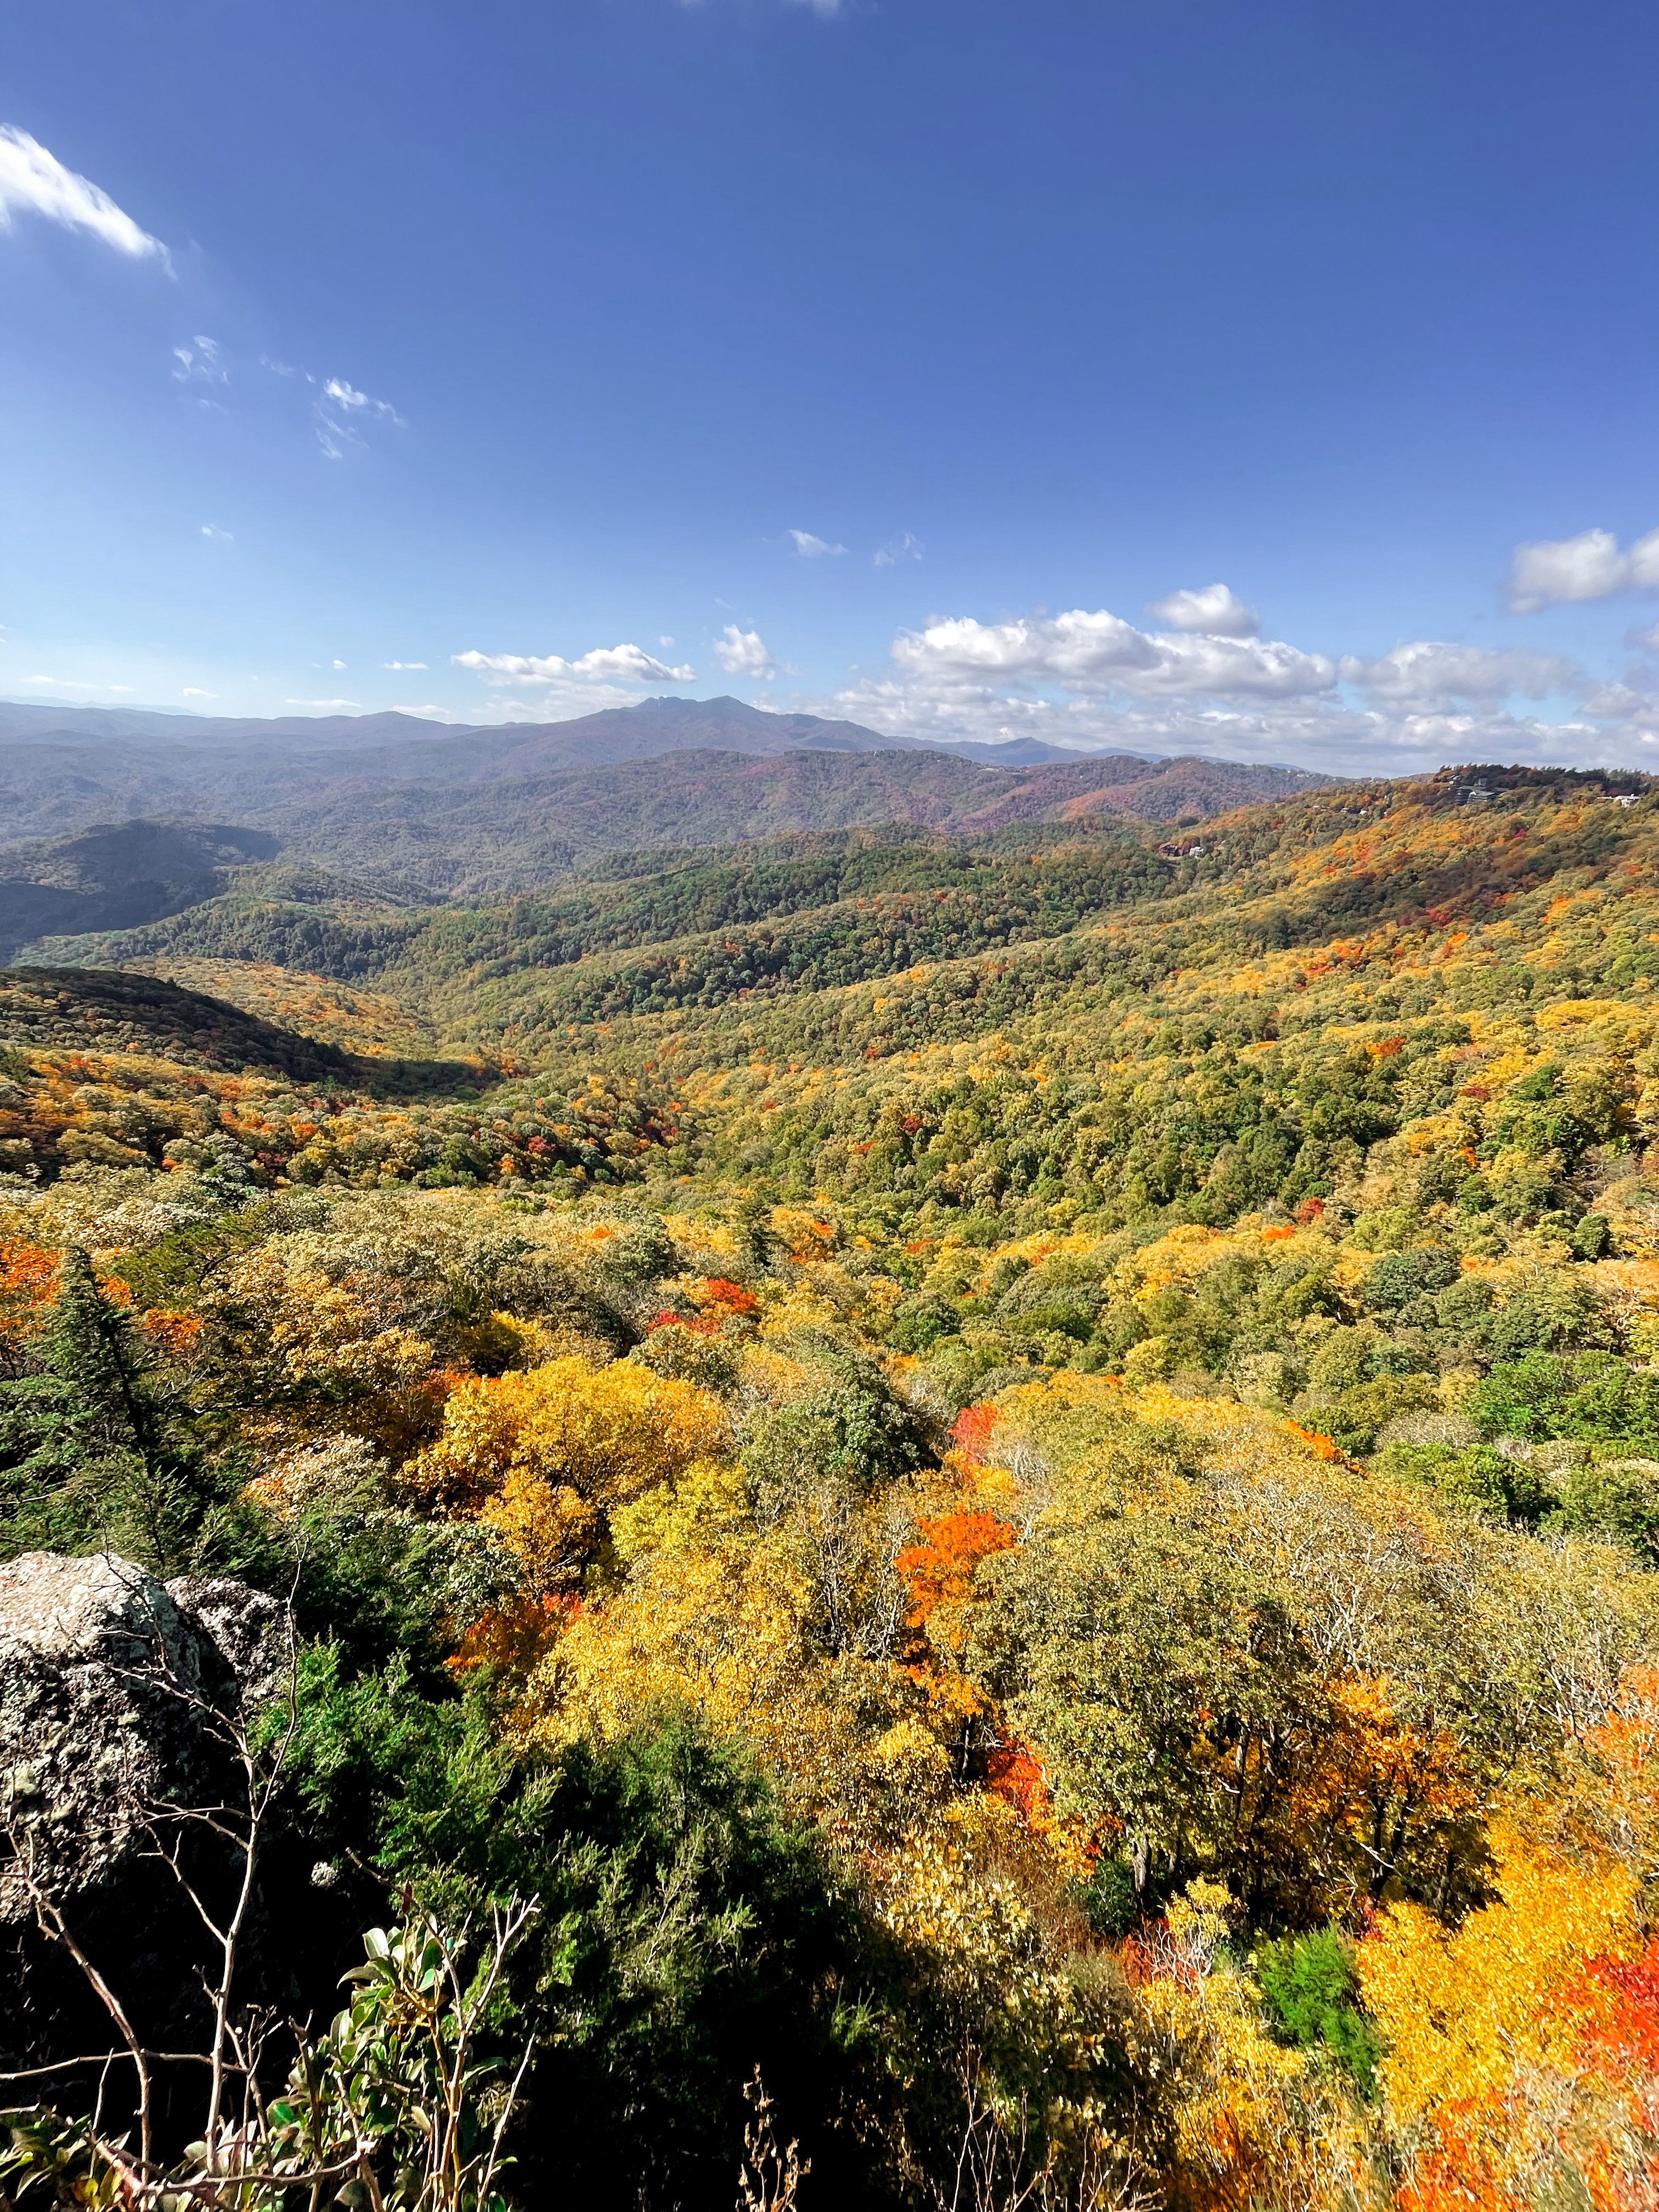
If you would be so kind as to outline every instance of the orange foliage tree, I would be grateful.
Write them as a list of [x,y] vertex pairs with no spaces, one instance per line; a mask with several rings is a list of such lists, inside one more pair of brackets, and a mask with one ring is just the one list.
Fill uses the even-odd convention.
[[40,1333],[57,1297],[58,1264],[57,1254],[23,1240],[0,1240],[0,1343],[20,1346]]

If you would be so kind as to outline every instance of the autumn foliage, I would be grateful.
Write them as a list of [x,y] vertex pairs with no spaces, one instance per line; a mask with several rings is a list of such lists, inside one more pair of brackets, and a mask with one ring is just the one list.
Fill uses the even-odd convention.
[[475,1516],[496,1532],[522,1562],[529,1587],[538,1595],[569,1587],[606,1540],[610,1514],[719,1446],[727,1433],[727,1418],[718,1401],[692,1386],[619,1363],[595,1372],[580,1359],[563,1358],[534,1369],[464,1382],[446,1400],[440,1437],[410,1464],[410,1481],[432,1493],[449,1512]]
[[534,2189],[607,2202],[724,2206],[743,2082],[775,2052],[823,2203],[912,2208],[1032,2212],[1644,2212],[1659,2194],[1659,991],[1652,796],[1617,810],[1600,785],[1484,769],[1498,797],[1471,810],[1455,780],[1316,793],[1214,823],[1199,855],[1088,823],[707,856],[526,906],[399,921],[387,969],[495,1038],[464,1096],[230,1063],[218,1046],[130,1050],[25,981],[0,1132],[0,1505],[15,1549],[98,1549],[111,1528],[164,1579],[235,1574],[298,1606],[306,1653],[300,1772],[272,1883],[297,1869],[319,1928],[335,1896],[545,1894],[547,1940],[507,2005],[536,2043]]
[[0,1337],[24,1340],[39,1332],[57,1295],[58,1254],[21,1240],[0,1240]]

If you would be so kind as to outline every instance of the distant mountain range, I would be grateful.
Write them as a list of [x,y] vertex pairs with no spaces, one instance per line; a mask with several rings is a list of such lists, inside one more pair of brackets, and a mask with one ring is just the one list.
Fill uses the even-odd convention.
[[[1334,781],[1301,769],[1119,754],[1088,756],[1027,741],[999,747],[943,747],[810,715],[768,714],[731,698],[699,702],[665,698],[560,723],[458,729],[400,714],[258,720],[166,715],[137,709],[0,704],[0,814],[15,842],[0,851],[0,959],[40,938],[137,926],[237,886],[265,896],[375,903],[495,897],[550,884],[599,854],[882,824],[985,831],[1018,822],[1120,813],[1152,823],[1195,821],[1250,801],[1278,799]],[[304,875],[307,889],[262,879],[271,869]]]
[[[51,835],[121,814],[224,814],[226,808],[256,820],[275,807],[321,796],[321,787],[416,783],[436,787],[523,781],[573,769],[592,769],[690,751],[714,750],[768,758],[799,751],[957,757],[1002,770],[1052,764],[1112,767],[1118,784],[1155,776],[1170,763],[1133,754],[1090,755],[1026,738],[991,744],[915,739],[815,715],[766,712],[727,696],[702,702],[665,696],[560,723],[477,726],[438,723],[398,713],[325,717],[216,718],[126,708],[0,702],[0,804],[8,808],[14,836]],[[1240,795],[1270,797],[1331,781],[1305,770],[1206,763],[1239,783]]]
[[474,726],[440,722],[398,713],[309,717],[218,718],[128,708],[0,702],[0,760],[17,746],[92,756],[116,744],[142,777],[199,771],[202,753],[211,753],[228,772],[264,766],[278,778],[350,767],[362,775],[440,782],[509,780],[574,767],[595,768],[690,750],[718,750],[768,757],[791,751],[952,753],[985,766],[1020,767],[1079,758],[1075,752],[1030,738],[989,744],[892,736],[845,720],[762,710],[727,696],[702,702],[666,696],[562,722]]

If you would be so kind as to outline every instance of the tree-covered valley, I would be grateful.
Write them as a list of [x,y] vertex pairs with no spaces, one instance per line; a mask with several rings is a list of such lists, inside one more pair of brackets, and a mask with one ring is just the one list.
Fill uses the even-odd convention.
[[[722,845],[588,854],[549,880],[474,902],[264,859],[139,927],[36,939],[0,980],[0,1938],[14,2000],[0,2021],[12,2133],[0,2184],[19,2203],[186,2203],[931,2208],[1638,2212],[1659,2190],[1659,793],[1644,776],[1486,768],[1334,787],[1150,826],[1068,797],[1030,820],[860,823]],[[62,1642],[60,1577],[123,1622],[118,1660]],[[125,1748],[101,1781],[83,1753],[94,1710]]]

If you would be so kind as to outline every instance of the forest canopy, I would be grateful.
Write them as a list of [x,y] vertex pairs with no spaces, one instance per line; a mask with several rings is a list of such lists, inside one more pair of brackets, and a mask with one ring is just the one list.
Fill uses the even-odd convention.
[[[293,1681],[253,1725],[271,1780],[260,1910],[237,2003],[325,2015],[370,1929],[483,1927],[491,1906],[534,1899],[477,2028],[489,2063],[523,2069],[502,2123],[501,2202],[598,2195],[656,2209],[755,2203],[916,2207],[1637,2208],[1659,2191],[1659,801],[1644,779],[1487,769],[1311,793],[1162,834],[1087,817],[959,836],[866,830],[621,862],[512,902],[362,917],[234,894],[13,972],[0,1077],[0,1527],[4,1555],[116,1556],[153,1577],[237,1582],[294,1612]],[[69,2000],[33,2006],[13,2068],[65,2066],[54,2112],[92,2108]],[[143,2020],[157,2051],[204,2032],[199,2000]],[[185,1027],[173,971],[223,1025]],[[34,1816],[13,1788],[7,1849],[26,1850]],[[39,1933],[0,1918],[19,1961]]]

